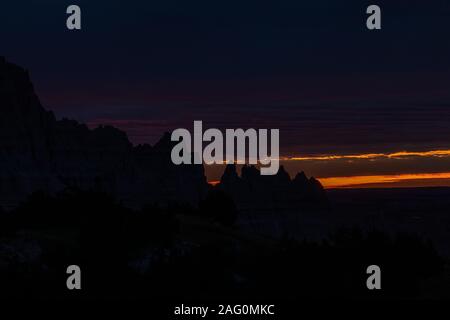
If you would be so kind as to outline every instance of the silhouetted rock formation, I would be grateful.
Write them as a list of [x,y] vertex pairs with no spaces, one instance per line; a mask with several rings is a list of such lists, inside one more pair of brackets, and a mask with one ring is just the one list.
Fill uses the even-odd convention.
[[[27,71],[0,58],[0,110],[2,114],[0,118],[0,206],[9,207],[16,205],[31,193],[38,190],[53,193],[68,187],[105,192],[115,196],[125,204],[135,206],[157,203],[162,205],[175,202],[196,205],[206,196],[208,186],[202,165],[174,165],[170,158],[173,143],[167,132],[155,146],[143,145],[133,147],[124,132],[110,126],[101,126],[92,130],[85,125],[73,120],[64,119],[57,121],[53,113],[44,109],[35,93]],[[282,166],[275,176],[261,176],[259,170],[252,166],[243,166],[241,178],[237,174],[235,166],[226,166],[219,188],[227,192],[240,208],[262,208],[266,210],[273,210],[296,208],[307,205],[324,203],[325,196],[322,186],[315,178],[308,179],[302,172],[292,181]]]
[[174,166],[170,160],[171,141],[167,134],[154,147],[144,146],[133,147],[124,132],[109,126],[102,126],[92,130],[85,125],[72,120],[65,119],[57,121],[53,113],[44,109],[35,93],[27,71],[0,58],[0,206],[14,206],[32,192],[38,190],[50,192],[58,191],[66,187],[74,187],[109,192],[125,203],[133,205],[142,205],[148,203],[158,203],[162,204],[174,201],[196,205],[205,195],[208,187],[202,165]]
[[241,172],[241,177],[238,175],[236,166],[230,163],[226,168],[220,182],[217,187],[230,195],[234,200],[240,210],[251,211],[260,211],[276,212],[281,210],[288,211],[295,211],[306,208],[324,208],[327,204],[327,200],[325,192],[319,181],[312,177],[308,179],[303,172],[297,174],[295,178],[291,180],[289,175],[282,165],[277,174],[272,176],[263,176],[255,166],[243,166]]

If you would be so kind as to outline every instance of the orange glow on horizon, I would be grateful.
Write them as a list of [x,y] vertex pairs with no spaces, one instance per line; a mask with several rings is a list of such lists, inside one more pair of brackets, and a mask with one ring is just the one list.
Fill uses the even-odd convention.
[[[385,186],[401,182],[412,181],[416,180],[417,181],[439,179],[436,181],[442,181],[442,179],[450,179],[450,172],[444,172],[442,173],[425,173],[409,174],[387,175],[376,175],[358,176],[336,177],[319,178],[319,180],[325,188],[347,188],[370,187],[376,187],[376,183]],[[446,185],[450,185],[450,181],[446,184]]]
[[371,153],[365,154],[343,155],[331,155],[313,156],[309,156],[289,157],[281,158],[281,160],[286,161],[295,161],[318,160],[327,160],[350,159],[367,159],[386,158],[390,158],[417,157],[450,157],[450,150],[431,150],[433,151],[411,152],[407,151],[403,151],[391,153]]
[[[390,153],[373,153],[361,154],[339,155],[328,155],[306,156],[287,156],[276,158],[265,158],[265,160],[294,161],[321,160],[335,160],[346,159],[350,160],[355,159],[366,159],[389,158],[389,159],[413,157],[450,157],[450,150],[432,150],[430,151],[419,151],[415,152],[407,151],[401,151]],[[233,162],[228,162],[226,159],[221,162],[225,165],[230,163],[239,164],[248,164],[248,159],[244,160],[237,160]],[[257,162],[259,159],[253,159],[253,162]],[[204,164],[211,165],[206,163]]]
[[[383,187],[395,187],[396,183],[404,182],[425,181],[423,180],[433,181],[431,180],[441,181],[444,179],[449,179],[446,183],[438,183],[434,186],[450,186],[450,177],[450,172],[445,172],[443,173],[428,173],[408,174],[386,175],[376,175],[354,176],[334,177],[318,178],[318,179],[326,189],[341,188],[370,188]],[[208,181],[208,183],[215,186],[221,182],[218,180],[211,181]],[[414,186],[414,183],[410,184]]]
[[215,186],[220,183],[220,180],[215,180],[211,181],[209,181],[207,182],[213,186]]
[[[393,173],[383,174],[381,168],[372,174],[360,175],[349,166],[347,176],[333,176],[332,174],[318,178],[324,187],[328,189],[335,188],[369,188],[392,187],[421,187],[446,186],[450,187],[450,172],[424,173]],[[352,160],[373,161],[391,159],[395,161],[418,158],[445,158],[450,157],[450,149],[439,149],[428,151],[400,151],[389,153],[340,154],[334,155],[332,154],[304,156],[282,157],[278,158],[281,162],[298,161],[310,161],[320,163],[322,160],[326,166],[330,162],[342,160],[352,162]],[[207,182],[216,186],[219,182],[215,176],[215,180]],[[347,165],[344,161],[338,165]]]

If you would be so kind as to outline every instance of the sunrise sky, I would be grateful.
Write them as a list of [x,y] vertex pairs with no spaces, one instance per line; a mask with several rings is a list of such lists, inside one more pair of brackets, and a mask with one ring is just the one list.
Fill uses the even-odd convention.
[[308,168],[308,163],[311,167],[310,172],[318,177],[323,185],[327,188],[356,188],[391,187],[422,187],[450,186],[450,170],[447,171],[450,158],[450,150],[431,150],[433,151],[415,152],[410,152],[404,151],[384,154],[382,153],[362,154],[344,155],[335,155],[300,157],[288,158],[282,162],[287,168],[291,168],[292,164],[298,162],[297,166]]
[[[293,177],[298,170],[319,178],[326,187],[450,186],[450,25],[447,18],[450,13],[450,2],[442,0],[420,1],[416,0],[376,1],[382,9],[382,31],[367,31],[365,10],[373,1],[292,0],[272,2],[250,1],[136,1],[132,4],[122,1],[75,1],[82,9],[82,31],[75,32],[65,29],[66,9],[73,1],[18,1],[2,4],[0,12],[0,54],[10,61],[28,68],[43,105],[54,112],[58,118],[67,117],[88,123],[91,128],[105,123],[125,130],[133,143],[155,143],[163,132],[177,128],[192,128],[193,120],[202,120],[205,126],[217,128],[279,128],[283,164]],[[207,167],[209,181],[219,180],[222,168]]]
[[[449,168],[450,158],[450,150],[434,150],[421,152],[399,152],[383,154],[382,153],[342,155],[323,155],[288,157],[284,157],[279,161],[287,170],[293,178],[297,172],[302,171],[319,179],[325,188],[368,188],[401,187],[427,187],[450,186],[450,172]],[[219,182],[224,166],[206,166],[207,175],[213,184]]]

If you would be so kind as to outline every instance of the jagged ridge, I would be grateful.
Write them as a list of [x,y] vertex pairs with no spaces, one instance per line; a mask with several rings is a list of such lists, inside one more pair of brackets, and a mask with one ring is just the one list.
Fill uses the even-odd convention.
[[282,165],[277,174],[273,176],[263,176],[255,166],[250,166],[246,165],[242,167],[241,176],[238,175],[236,165],[230,163],[226,168],[220,182],[216,187],[223,190],[231,196],[241,210],[277,212],[285,210],[290,211],[305,208],[322,208],[327,205],[327,200],[325,192],[319,181],[312,177],[308,179],[304,172],[298,173],[292,180]]
[[[202,165],[173,165],[170,156],[172,145],[169,134],[165,134],[160,141],[153,146],[147,145],[133,146],[125,133],[111,126],[101,126],[92,130],[76,121],[67,119],[57,120],[52,112],[43,108],[35,92],[27,71],[16,65],[7,62],[0,56],[0,107],[2,115],[0,119],[0,206],[15,206],[33,191],[41,190],[52,193],[70,187],[109,192],[126,204],[136,206],[152,203],[165,204],[175,202],[197,205],[207,192],[208,186]],[[304,173],[299,173],[292,181],[282,166],[276,176],[262,176],[254,166],[243,166],[241,178],[237,174],[235,165],[228,165],[225,170],[221,183],[218,187],[231,195],[240,208],[266,209],[275,210],[286,208],[297,208],[307,204],[325,202],[325,194],[320,182],[313,178],[308,179]]]
[[202,166],[195,165],[187,166],[174,166],[170,160],[171,141],[167,134],[153,147],[148,145],[133,147],[124,132],[110,126],[102,126],[92,130],[76,121],[65,119],[57,121],[53,113],[44,109],[35,93],[27,71],[16,65],[6,62],[4,58],[0,58],[0,107],[2,115],[0,121],[0,203],[5,206],[14,206],[32,192],[38,190],[53,192],[69,187],[100,190],[114,194],[122,201],[131,205],[142,205],[148,203],[166,203],[175,201],[184,203],[195,204],[205,195],[208,187]]

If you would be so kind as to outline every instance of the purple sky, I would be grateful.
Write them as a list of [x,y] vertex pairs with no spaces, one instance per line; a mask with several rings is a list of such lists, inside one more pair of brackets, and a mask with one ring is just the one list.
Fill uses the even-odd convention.
[[[82,31],[68,31],[65,27],[65,9],[72,1],[19,1],[2,5],[0,20],[1,54],[11,61],[28,68],[44,106],[54,111],[57,116],[73,118],[91,125],[111,124],[126,131],[133,143],[155,143],[164,131],[182,127],[191,128],[193,120],[203,120],[205,126],[223,128],[280,128],[282,154],[287,156],[328,154],[385,153],[403,150],[420,151],[450,148],[450,27],[448,23],[450,4],[444,0],[420,1],[377,1],[382,9],[382,31],[368,31],[365,26],[367,1],[293,1],[264,2],[258,1],[235,2],[137,1],[126,3],[119,1],[76,1],[82,9]],[[411,165],[399,166],[394,163],[378,163],[370,171],[411,170]],[[327,165],[301,163],[314,174],[319,176],[330,170]],[[425,164],[416,162],[415,168],[450,170],[450,165]],[[343,167],[338,167],[331,174],[338,174]]]

